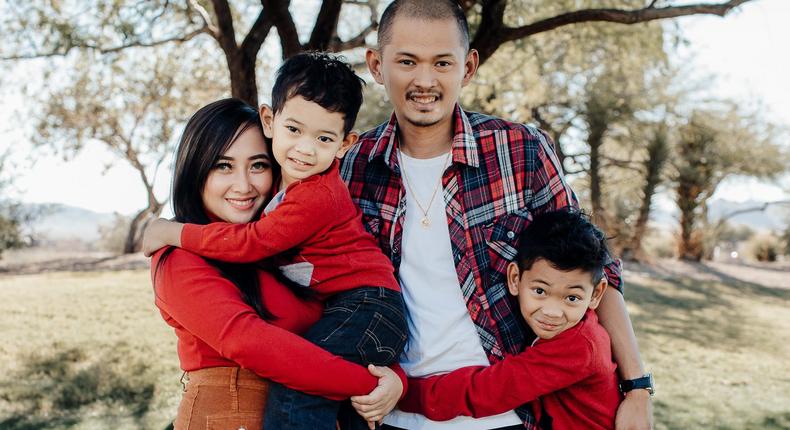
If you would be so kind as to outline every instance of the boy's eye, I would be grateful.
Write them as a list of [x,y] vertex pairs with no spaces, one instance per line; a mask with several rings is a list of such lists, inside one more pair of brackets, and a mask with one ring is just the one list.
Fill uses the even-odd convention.
[[581,300],[582,299],[578,296],[570,296],[566,299],[571,302],[576,302]]
[[542,295],[545,294],[545,290],[542,288],[538,287],[533,289],[533,292],[538,295]]
[[289,131],[293,133],[299,132],[298,131],[298,129],[296,127],[288,125],[286,125],[285,128]]
[[319,136],[318,139],[320,141],[323,143],[330,143],[334,141],[332,138],[325,136]]

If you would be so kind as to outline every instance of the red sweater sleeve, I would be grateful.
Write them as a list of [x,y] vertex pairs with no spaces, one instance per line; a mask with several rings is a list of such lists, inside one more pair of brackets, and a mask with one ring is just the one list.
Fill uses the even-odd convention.
[[258,261],[296,247],[328,228],[338,209],[330,189],[316,181],[308,181],[289,188],[283,201],[274,210],[251,223],[243,224],[216,222],[204,225],[184,224],[181,235],[181,248],[202,256],[222,261],[243,263]]
[[[158,270],[155,281],[156,304],[186,329],[225,357],[263,377],[300,391],[338,400],[371,392],[377,386],[377,379],[370,374],[365,367],[349,362],[322,349],[297,335],[268,323],[260,318],[242,299],[239,290],[230,282],[198,256],[179,250],[174,250]],[[153,259],[152,264],[157,264],[160,253]]]
[[540,396],[562,389],[586,378],[595,371],[592,365],[593,351],[592,346],[583,336],[568,336],[534,346],[515,356],[510,356],[489,367],[472,366],[459,369],[447,374],[425,378],[410,378],[408,393],[398,406],[403,411],[420,413],[433,420],[445,421],[461,415],[479,418],[503,413],[536,399]]

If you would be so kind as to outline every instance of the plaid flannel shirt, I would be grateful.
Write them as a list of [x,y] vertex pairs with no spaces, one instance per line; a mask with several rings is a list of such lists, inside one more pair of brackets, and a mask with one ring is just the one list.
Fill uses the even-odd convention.
[[[515,355],[524,349],[527,337],[517,302],[509,295],[506,280],[506,265],[515,258],[519,235],[535,214],[570,206],[578,207],[578,200],[564,179],[550,138],[539,129],[472,112],[465,112],[456,104],[453,117],[452,162],[442,177],[444,199],[455,267],[467,308],[491,363],[501,360],[506,354]],[[378,240],[380,247],[391,260],[397,273],[401,258],[402,234],[406,200],[396,151],[399,145],[396,118],[394,113],[389,121],[362,135],[359,141],[344,157],[341,173],[349,188],[353,200],[361,208],[364,225]],[[613,260],[605,269],[610,285],[621,289],[619,261]],[[528,428],[534,428],[536,423],[526,407],[517,410]]]

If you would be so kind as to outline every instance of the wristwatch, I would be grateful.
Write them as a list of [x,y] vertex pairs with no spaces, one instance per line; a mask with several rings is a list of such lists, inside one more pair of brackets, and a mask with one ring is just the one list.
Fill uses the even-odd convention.
[[648,373],[641,377],[634,379],[620,381],[619,388],[622,393],[626,393],[635,389],[643,389],[647,390],[650,395],[653,396],[655,392],[654,387],[652,374]]

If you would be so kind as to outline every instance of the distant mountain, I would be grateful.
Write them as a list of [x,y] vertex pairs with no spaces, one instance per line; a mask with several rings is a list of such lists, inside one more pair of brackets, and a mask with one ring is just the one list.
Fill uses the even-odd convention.
[[[729,223],[737,225],[744,225],[754,230],[762,231],[773,230],[783,230],[790,221],[790,205],[773,205],[762,211],[755,211],[737,215],[729,219]],[[709,203],[709,217],[714,221],[737,211],[760,207],[765,203],[757,201],[735,202],[722,199],[718,199]],[[657,227],[664,229],[677,229],[679,213],[677,210],[668,210],[656,208],[651,214],[651,222]]]
[[111,213],[98,213],[87,209],[61,204],[25,204],[24,208],[32,212],[42,214],[31,223],[29,229],[37,239],[53,241],[76,240],[87,242],[98,240],[100,236],[99,227],[112,224],[116,220],[116,215]]

